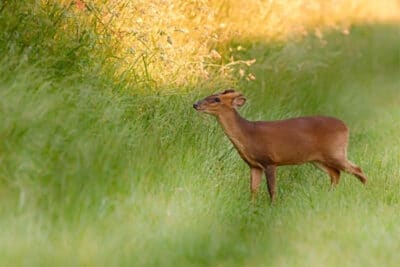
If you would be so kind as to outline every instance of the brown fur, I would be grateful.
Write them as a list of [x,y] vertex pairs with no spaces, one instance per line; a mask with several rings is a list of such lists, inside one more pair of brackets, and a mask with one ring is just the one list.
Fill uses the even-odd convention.
[[272,201],[275,196],[275,174],[277,166],[300,164],[310,162],[314,163],[330,175],[333,187],[338,184],[340,177],[340,171],[346,171],[356,176],[364,185],[367,179],[362,170],[357,166],[347,160],[348,129],[344,122],[333,117],[319,116],[300,117],[277,121],[259,121],[251,122],[241,117],[236,109],[244,104],[246,100],[239,92],[229,89],[221,93],[209,96],[193,105],[195,109],[216,116],[224,131],[235,147],[244,161],[248,164],[251,170],[251,192],[254,199],[261,182],[262,171],[266,174],[268,190]]

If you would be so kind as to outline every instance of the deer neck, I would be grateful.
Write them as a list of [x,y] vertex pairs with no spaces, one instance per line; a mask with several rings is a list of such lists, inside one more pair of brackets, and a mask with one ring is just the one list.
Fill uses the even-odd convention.
[[240,116],[238,112],[234,109],[226,112],[222,115],[216,116],[223,129],[225,133],[231,141],[240,151],[244,150],[247,133],[246,129],[249,127],[250,122]]

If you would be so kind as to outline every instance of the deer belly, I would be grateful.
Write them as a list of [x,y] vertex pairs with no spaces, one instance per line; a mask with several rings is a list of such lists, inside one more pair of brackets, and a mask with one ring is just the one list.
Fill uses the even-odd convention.
[[284,144],[277,146],[270,150],[266,153],[266,157],[270,158],[272,161],[278,165],[289,165],[300,164],[312,161],[318,160],[321,154],[316,147],[308,143],[293,143],[289,145]]

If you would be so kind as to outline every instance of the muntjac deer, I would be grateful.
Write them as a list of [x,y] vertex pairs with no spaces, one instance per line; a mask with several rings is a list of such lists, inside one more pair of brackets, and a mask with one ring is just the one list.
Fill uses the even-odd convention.
[[276,121],[248,121],[240,116],[236,108],[243,106],[246,100],[242,94],[230,89],[220,93],[211,95],[193,105],[196,110],[216,116],[224,131],[239,153],[241,157],[250,167],[252,200],[254,200],[262,179],[262,172],[266,174],[267,185],[271,201],[275,198],[275,175],[277,166],[301,164],[309,162],[314,163],[330,176],[332,186],[338,185],[340,177],[340,172],[344,171],[353,174],[365,185],[367,179],[361,168],[347,160],[348,129],[344,122],[333,117],[317,116],[302,117]]

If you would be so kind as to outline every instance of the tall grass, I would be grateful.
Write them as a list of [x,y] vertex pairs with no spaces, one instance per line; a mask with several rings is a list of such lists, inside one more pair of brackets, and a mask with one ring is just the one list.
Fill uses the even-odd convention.
[[[144,83],[134,84],[130,73],[124,78],[112,62],[117,51],[110,33],[97,32],[99,20],[74,16],[75,7],[32,1],[6,1],[0,8],[0,121],[0,266],[263,266],[396,266],[399,261],[398,250],[400,187],[399,177],[400,139],[398,135],[400,70],[400,40],[398,25],[355,25],[350,27],[348,36],[337,30],[324,32],[324,39],[312,35],[300,39],[277,43],[264,40],[230,40],[215,47],[221,49],[221,61],[233,57],[239,61],[257,60],[245,70],[258,77],[250,82],[237,70],[236,76],[186,84],[165,93],[159,93],[162,88],[147,82],[148,90],[125,90],[130,87],[141,88]],[[344,174],[338,189],[329,192],[329,177],[310,166],[287,167],[278,170],[278,200],[272,207],[264,191],[254,206],[249,200],[248,170],[223,134],[215,119],[195,113],[190,104],[225,84],[233,84],[247,96],[248,103],[241,112],[248,119],[276,119],[305,114],[324,114],[338,116],[347,122],[351,130],[350,159],[360,165],[369,176],[369,184],[363,188],[354,177]]]
[[175,91],[177,86],[204,84],[216,83],[221,84],[221,80],[225,81],[224,85],[233,85],[238,77],[243,76],[249,80],[254,80],[254,75],[246,68],[253,62],[251,57],[239,62],[234,56],[224,57],[229,51],[241,49],[240,42],[237,46],[227,47],[223,45],[233,40],[261,39],[271,42],[295,39],[308,35],[315,35],[322,40],[325,28],[334,28],[348,35],[350,25],[358,23],[370,23],[382,21],[400,21],[400,3],[395,0],[376,1],[370,0],[355,0],[327,1],[323,0],[301,1],[262,1],[258,0],[234,1],[216,1],[212,0],[202,1],[143,0],[135,1],[80,1],[60,0],[83,25],[91,25],[98,32],[113,42],[113,57],[108,58],[107,62],[112,65],[118,80],[124,79],[124,83],[132,90],[146,91],[161,87],[165,91]]

